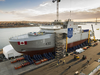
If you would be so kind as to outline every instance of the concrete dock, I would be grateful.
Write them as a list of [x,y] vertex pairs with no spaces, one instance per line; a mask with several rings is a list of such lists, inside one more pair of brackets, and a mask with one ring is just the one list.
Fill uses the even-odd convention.
[[[55,61],[55,59],[41,64],[39,65],[34,65],[36,64],[29,65],[20,69],[16,70],[15,71],[14,66],[20,65],[20,64],[24,62],[24,61],[19,62],[12,64],[10,62],[11,60],[3,62],[0,63],[0,68],[1,66],[0,71],[0,75],[34,75],[32,74],[37,75],[75,75],[73,74],[77,71],[82,72],[86,73],[84,72],[88,73],[90,70],[89,71],[87,70],[85,71],[84,67],[89,66],[87,65],[91,64],[95,61],[95,63],[98,59],[99,57],[100,59],[100,41],[97,46],[93,47],[91,47],[86,50],[82,53],[80,54],[78,54],[80,58],[80,59],[76,60],[72,59],[75,57],[72,55],[71,55],[61,59],[62,60],[57,66],[57,61]],[[84,60],[81,59],[83,55],[85,55],[88,57],[86,58],[88,59]],[[89,64],[87,62],[87,60],[90,60]],[[65,63],[63,65],[63,62],[65,59]],[[71,66],[70,68],[68,67]]]
[[0,63],[0,75],[17,75],[22,74],[29,71],[33,70],[42,66],[51,62],[55,61],[55,59],[53,60],[42,63],[38,65],[32,64],[19,69],[15,70],[14,67],[15,66],[22,65],[20,64],[24,63],[24,60],[22,61],[11,64],[11,62],[12,60],[5,61]]
[[83,73],[85,73],[87,75],[96,68],[99,64],[99,62],[93,62],[93,63],[89,65],[84,68]]
[[[62,59],[62,61],[65,60],[65,64],[62,63],[62,62],[58,65],[57,66],[57,61],[55,61],[38,69],[36,69],[32,71],[28,72],[22,75],[34,75],[32,74],[37,75],[75,75],[73,74],[77,71],[82,72],[85,70],[83,68],[93,63],[93,62],[98,60],[99,57],[100,59],[100,43],[98,43],[98,45],[94,47],[91,47],[84,51],[83,53],[77,55],[81,56],[80,57],[80,59],[76,60],[72,59],[75,57],[72,55],[71,55]],[[87,58],[88,59],[84,60],[81,59],[84,54],[85,56],[86,54]],[[90,61],[88,65],[87,60],[91,60]],[[84,71],[87,73],[88,71],[89,70]],[[68,67],[71,66],[71,68]]]

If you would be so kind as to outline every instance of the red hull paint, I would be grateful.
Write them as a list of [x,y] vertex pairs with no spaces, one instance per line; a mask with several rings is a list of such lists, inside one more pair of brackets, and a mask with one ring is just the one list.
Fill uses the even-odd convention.
[[69,48],[79,45],[87,40],[88,39],[85,39],[83,40],[71,43],[67,45],[68,47]]
[[48,48],[50,49],[41,50],[31,51],[23,52],[19,52],[21,53],[32,56],[36,54],[41,54],[50,52],[54,52],[54,49],[56,48]]
[[[32,51],[22,52],[18,52],[21,53],[26,54],[32,56],[36,54],[41,54],[49,52],[54,52],[55,48],[53,48],[55,47],[43,50]],[[86,41],[88,39],[84,39],[84,40],[79,41],[68,44],[68,48],[70,48],[78,45]]]

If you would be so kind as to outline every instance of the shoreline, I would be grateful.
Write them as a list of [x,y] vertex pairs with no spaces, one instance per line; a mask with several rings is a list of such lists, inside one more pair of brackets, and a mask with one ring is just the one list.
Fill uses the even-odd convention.
[[0,27],[1,28],[15,28],[26,27],[40,27],[38,26],[15,26],[13,27]]
[[3,54],[3,49],[0,49],[0,55]]
[[0,49],[0,50],[4,50],[2,49]]

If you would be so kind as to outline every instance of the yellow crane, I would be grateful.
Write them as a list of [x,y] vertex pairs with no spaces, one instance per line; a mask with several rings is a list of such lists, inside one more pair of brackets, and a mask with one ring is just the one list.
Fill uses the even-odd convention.
[[67,43],[68,37],[66,37],[66,53],[67,51]]
[[92,26],[93,36],[93,41],[96,42],[98,40],[95,39],[94,28],[93,30],[93,25],[90,26]]

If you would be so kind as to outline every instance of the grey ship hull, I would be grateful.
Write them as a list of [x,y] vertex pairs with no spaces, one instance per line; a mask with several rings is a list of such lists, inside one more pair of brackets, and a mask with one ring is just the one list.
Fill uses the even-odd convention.
[[[55,39],[54,34],[44,34],[46,35],[36,36],[29,36],[28,38],[16,39],[16,41],[14,37],[13,41],[11,38],[10,43],[17,52],[27,54],[31,56],[35,54],[42,54],[46,52],[53,52],[54,51],[55,43]],[[19,40],[20,41],[27,41],[27,45],[18,45]],[[23,36],[27,36],[29,35],[25,35]]]
[[[10,40],[11,45],[12,45],[17,52],[26,54],[32,56],[36,54],[41,54],[49,52],[53,52],[55,49],[55,35],[53,34],[44,34],[46,35],[38,36],[31,36],[27,38],[18,39],[14,40],[16,39],[12,40]],[[69,43],[68,44],[68,48],[70,48],[78,45],[86,41],[87,41],[88,37],[88,32],[85,32],[85,35],[83,32],[83,36],[84,36],[81,40],[79,39],[78,38],[76,42],[75,40],[72,42],[68,41]],[[27,45],[18,45],[19,40],[20,41],[27,41]],[[75,35],[72,35],[75,36],[76,35],[77,37],[76,33]],[[74,37],[72,38],[76,39]],[[71,40],[73,39],[68,39]],[[81,33],[80,35],[82,35]]]

